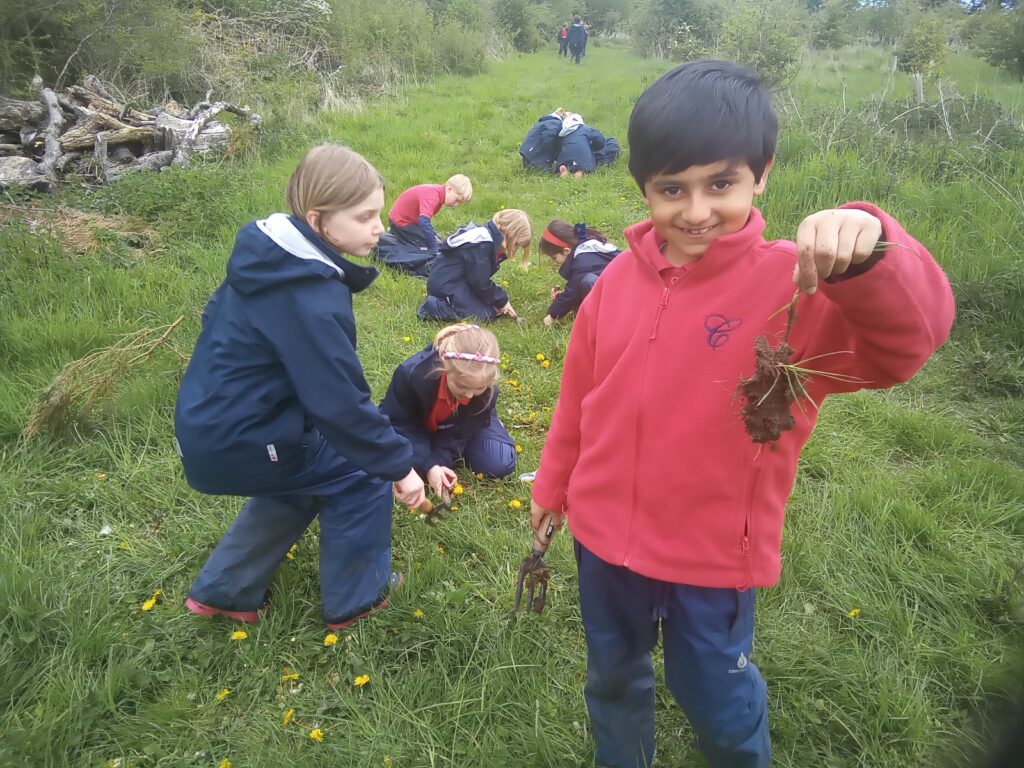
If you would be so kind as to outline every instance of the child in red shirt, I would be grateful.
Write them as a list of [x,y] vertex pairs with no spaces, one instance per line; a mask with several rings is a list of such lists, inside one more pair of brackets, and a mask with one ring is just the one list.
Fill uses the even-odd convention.
[[654,676],[651,651],[662,634],[666,684],[689,718],[708,763],[717,768],[762,768],[770,763],[766,684],[751,659],[755,589],[778,582],[783,511],[794,480],[799,453],[815,425],[816,407],[792,408],[795,424],[768,448],[746,434],[734,393],[740,381],[754,373],[754,340],[782,341],[795,281],[801,292],[789,340],[793,361],[812,360],[815,372],[804,383],[808,400],[818,404],[829,394],[890,386],[910,379],[946,338],[954,315],[949,281],[924,247],[878,207],[862,202],[812,214],[797,229],[796,242],[763,240],[764,222],[752,199],[763,192],[774,159],[777,125],[769,94],[752,72],[732,63],[706,60],[687,63],[662,76],[639,97],[629,121],[630,169],[650,210],[650,219],[625,230],[629,247],[611,262],[577,313],[565,360],[560,394],[532,492],[532,524],[540,538],[548,515],[558,528],[567,514],[577,554],[581,611],[588,649],[588,677],[585,689],[599,765],[636,768],[654,760]]
[[396,199],[388,215],[391,234],[407,244],[427,248],[430,258],[437,257],[442,240],[437,234],[430,220],[445,206],[454,207],[469,202],[473,192],[471,182],[465,175],[457,174],[448,179],[443,185],[421,184],[405,190]]

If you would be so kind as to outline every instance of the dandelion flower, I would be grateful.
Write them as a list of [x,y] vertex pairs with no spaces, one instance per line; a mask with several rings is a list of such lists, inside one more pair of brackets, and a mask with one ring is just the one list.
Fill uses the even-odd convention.
[[482,480],[485,479],[484,473],[482,472],[478,472],[474,475],[478,480]]
[[509,507],[513,509],[520,509],[522,506],[522,502],[518,499],[512,499],[509,503]]
[[140,609],[145,612],[151,611],[154,607],[158,599],[162,593],[162,589],[157,589],[150,598],[143,602]]
[[295,560],[295,555],[298,549],[298,544],[293,544],[285,556],[287,560]]
[[456,496],[463,495],[465,488],[460,484],[456,484],[452,490],[452,494]]
[[515,444],[514,452],[518,454],[522,453],[523,449],[521,445],[519,444]]
[[413,337],[406,335],[401,338],[405,342],[411,342]]
[[418,571],[422,570],[422,562],[417,561],[413,563],[414,570]]
[[338,641],[338,634],[331,632],[326,635],[323,640],[323,646],[334,646]]
[[324,738],[324,733],[322,729],[318,727],[316,727],[309,732],[309,738],[318,743],[322,742]]
[[536,419],[537,415],[538,415],[537,412],[531,412],[527,415],[528,420],[532,420]]
[[295,712],[294,708],[288,708],[285,712],[282,718],[282,723],[285,727],[289,724],[294,716]]
[[102,472],[96,472],[95,474],[95,478],[102,481],[103,480],[107,479],[107,474]]
[[504,287],[509,287],[510,284],[508,280],[502,280],[500,284]]
[[370,682],[370,676],[367,674],[356,676],[353,683],[355,687],[362,687]]
[[413,613],[413,616],[418,619],[422,618],[426,615],[425,614],[421,609],[417,608]]
[[230,689],[224,688],[217,693],[215,697],[216,701],[221,702],[225,700],[231,693]]
[[502,370],[506,371],[509,369],[509,365],[506,363],[502,363],[500,367],[501,367]]
[[440,555],[444,555],[446,554],[446,550],[444,546],[442,544],[438,544],[437,549]]
[[545,360],[541,362],[541,366],[542,368],[546,368],[550,367],[550,360],[545,359]]
[[383,764],[385,768],[392,768],[393,763],[389,755],[385,755],[383,759]]
[[244,630],[236,630],[231,633],[230,640],[235,641],[240,641],[245,639],[248,637],[248,633]]
[[292,681],[296,681],[300,679],[300,674],[296,672],[286,671],[282,674],[281,679],[283,682]]
[[225,758],[218,764],[218,768],[232,768],[232,764],[230,760]]
[[852,608],[847,614],[849,617],[854,618],[858,617],[861,613],[861,608]]
[[537,361],[543,362],[546,358],[544,354],[542,353],[537,353],[535,357]]

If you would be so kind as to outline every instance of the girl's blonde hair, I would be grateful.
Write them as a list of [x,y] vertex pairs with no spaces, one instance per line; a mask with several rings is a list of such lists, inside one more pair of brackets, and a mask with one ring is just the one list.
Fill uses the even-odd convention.
[[346,146],[335,144],[323,144],[311,149],[303,158],[289,180],[285,194],[288,205],[293,215],[304,220],[309,212],[327,213],[351,207],[365,199],[368,195],[384,186],[383,177],[365,158]]
[[[433,347],[439,354],[441,370],[450,377],[459,380],[471,379],[479,381],[490,377],[489,387],[493,387],[498,381],[500,353],[497,337],[491,331],[475,325],[461,323],[447,326],[441,329],[434,338]],[[465,359],[461,357],[445,357],[446,353],[480,357],[486,360]]]
[[492,219],[505,239],[505,249],[509,259],[513,259],[517,251],[522,250],[521,264],[524,268],[529,265],[532,239],[532,229],[527,215],[524,211],[516,209],[502,209],[495,214]]
[[472,185],[469,178],[462,174],[457,174],[450,177],[446,182],[446,186],[451,188],[455,192],[459,199],[459,204],[465,204],[471,200],[473,193]]

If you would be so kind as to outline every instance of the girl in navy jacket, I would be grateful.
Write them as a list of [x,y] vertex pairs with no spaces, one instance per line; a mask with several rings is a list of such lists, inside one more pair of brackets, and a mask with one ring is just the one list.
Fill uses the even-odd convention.
[[522,251],[522,265],[524,269],[528,266],[532,234],[529,219],[523,211],[515,209],[505,209],[498,211],[484,227],[470,223],[449,237],[441,247],[441,254],[432,263],[427,282],[427,297],[416,313],[422,319],[455,320],[473,318],[483,321],[494,320],[500,316],[517,317],[505,291],[491,279],[507,256],[514,256],[517,251]]
[[397,431],[409,440],[412,446],[414,467],[439,497],[446,498],[458,480],[452,465],[461,457],[472,472],[500,478],[512,474],[517,466],[514,442],[497,416],[499,349],[494,333],[475,325],[457,324],[445,327],[436,336],[432,344],[402,362],[395,371],[381,407]]
[[553,219],[540,237],[540,250],[550,256],[559,268],[559,274],[567,281],[564,289],[556,287],[551,290],[552,302],[543,323],[548,325],[572,312],[576,312],[604,269],[621,250],[608,241],[601,232],[584,224],[573,225],[564,220]]
[[346,147],[324,144],[307,153],[288,182],[287,197],[292,215],[278,214],[245,225],[238,233],[225,278],[204,310],[202,329],[180,387],[175,412],[176,441],[189,484],[203,493],[251,496],[192,584],[186,608],[200,615],[223,615],[246,622],[259,621],[273,572],[315,517],[320,518],[320,568],[323,617],[331,629],[346,627],[387,604],[387,590],[401,579],[390,566],[392,492],[404,504],[417,507],[424,499],[423,483],[413,468],[411,446],[375,407],[357,354],[352,295],[368,287],[378,272],[346,260],[340,252],[367,256],[383,230],[380,215],[384,202],[382,178],[366,160]]

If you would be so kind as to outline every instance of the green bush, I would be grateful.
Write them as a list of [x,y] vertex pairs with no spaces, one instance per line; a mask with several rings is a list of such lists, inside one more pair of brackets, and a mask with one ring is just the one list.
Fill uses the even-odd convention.
[[724,12],[723,5],[710,0],[646,0],[634,18],[631,28],[634,49],[643,56],[679,59],[692,57],[687,51],[703,53],[714,48],[720,34]]
[[898,66],[901,70],[914,73],[922,73],[930,77],[939,74],[949,52],[948,35],[945,22],[936,16],[924,15],[909,29],[904,34],[897,43],[895,52],[898,60]]
[[776,87],[788,82],[796,73],[799,63],[801,41],[792,30],[796,28],[789,5],[779,0],[754,0],[737,6],[723,26],[720,48],[721,55],[746,66],[758,73],[764,83],[770,87]]
[[975,52],[994,66],[1001,67],[1020,77],[1024,77],[1024,11],[998,11],[998,10],[972,15],[963,27],[964,37],[968,44]]

